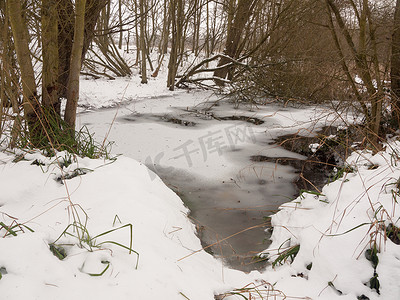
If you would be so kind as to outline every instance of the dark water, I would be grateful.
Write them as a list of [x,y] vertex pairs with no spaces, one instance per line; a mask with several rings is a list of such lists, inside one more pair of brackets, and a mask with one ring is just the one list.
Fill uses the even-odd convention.
[[[268,247],[272,230],[268,216],[276,212],[280,205],[295,198],[301,189],[312,190],[319,190],[326,183],[333,166],[314,157],[307,159],[302,159],[290,157],[270,157],[258,154],[248,155],[253,152],[250,148],[243,151],[239,151],[232,156],[232,160],[240,160],[244,158],[248,160],[248,167],[227,180],[213,182],[201,180],[190,174],[177,169],[169,173],[157,172],[164,182],[178,194],[191,211],[190,218],[196,226],[197,233],[207,251],[221,259],[229,266],[246,272],[263,269],[268,262],[260,260],[256,255]],[[297,149],[291,144],[286,145],[286,149],[298,152],[300,148],[313,142],[310,137],[300,137],[296,144]],[[276,139],[276,143],[281,141],[291,136]],[[274,143],[271,147],[279,147]]]
[[[263,168],[264,172],[260,175],[253,171],[254,166],[228,180],[213,182],[201,180],[183,171],[176,169],[169,173],[164,173],[158,169],[158,174],[166,184],[178,194],[191,211],[190,218],[196,226],[198,236],[206,250],[222,260],[230,267],[244,271],[249,271],[257,269],[262,269],[266,266],[266,262],[260,262],[256,255],[266,249],[270,243],[270,223],[267,217],[276,212],[279,206],[295,197],[297,190],[294,181],[297,177],[294,167],[279,165],[268,162],[257,163],[257,169]],[[270,175],[272,169],[274,176]]]

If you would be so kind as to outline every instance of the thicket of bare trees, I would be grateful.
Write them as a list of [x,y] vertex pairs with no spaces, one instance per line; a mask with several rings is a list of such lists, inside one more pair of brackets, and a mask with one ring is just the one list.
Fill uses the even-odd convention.
[[[170,90],[195,84],[212,88],[229,86],[232,96],[241,101],[255,101],[274,99],[309,101],[341,101],[363,113],[372,141],[381,133],[383,122],[388,120],[395,129],[399,122],[400,76],[400,1],[335,0],[147,0],[8,0],[0,2],[0,45],[1,83],[0,90],[2,107],[11,106],[10,110],[1,110],[0,117],[4,119],[8,113],[14,118],[13,143],[17,142],[20,132],[29,132],[29,140],[35,147],[57,140],[57,136],[74,131],[79,91],[79,74],[83,65],[84,73],[95,77],[106,76],[111,79],[117,76],[130,76],[133,65],[138,65],[142,83],[146,83],[150,76],[157,77],[163,64],[168,71],[166,85]],[[136,61],[131,65],[124,59],[123,52],[136,51]],[[62,120],[60,104],[64,97],[68,103]]]
[[[20,136],[16,133],[26,131],[26,140],[36,147],[59,142],[59,138],[63,135],[73,136],[75,127],[76,111],[79,94],[79,76],[83,58],[94,35],[93,32],[100,12],[107,0],[96,1],[92,0],[60,1],[53,0],[33,1],[7,0],[0,8],[3,39],[2,40],[2,107],[9,103],[13,106],[13,110],[16,121],[14,125],[13,145]],[[66,98],[66,110],[62,121],[60,108],[61,98]],[[19,112],[21,108],[24,114],[24,122],[20,122]],[[39,86],[43,87],[41,93],[37,90]],[[40,71],[34,69],[41,65]]]

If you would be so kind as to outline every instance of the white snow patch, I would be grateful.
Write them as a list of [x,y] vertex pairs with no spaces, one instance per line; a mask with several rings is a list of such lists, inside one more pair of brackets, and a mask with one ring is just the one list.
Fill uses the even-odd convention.
[[[0,195],[1,221],[9,226],[17,223],[30,227],[34,233],[21,226],[25,232],[17,232],[17,236],[8,235],[0,240],[0,265],[4,273],[0,282],[2,298],[11,299],[183,299],[183,294],[190,299],[213,299],[215,290],[231,288],[233,282],[239,283],[246,279],[243,273],[224,268],[221,263],[202,250],[191,256],[183,258],[202,248],[193,226],[187,217],[188,210],[177,195],[164,185],[159,178],[151,178],[148,169],[143,165],[129,158],[120,157],[114,162],[79,158],[71,165],[61,171],[56,162],[38,154],[26,155],[24,161],[13,163],[13,158],[2,153],[0,157],[3,164],[0,171],[2,190]],[[139,253],[139,265],[135,270],[138,255],[114,244],[103,244],[100,248],[93,247],[93,252],[78,246],[78,239],[71,236],[62,237],[57,243],[67,251],[67,257],[60,261],[49,249],[49,244],[55,241],[73,221],[71,203],[67,196],[67,189],[81,219],[85,224],[84,210],[87,215],[87,229],[92,237],[127,224],[133,224],[133,249]],[[130,242],[129,226],[96,239],[96,244],[109,240],[128,246]],[[54,179],[78,167],[92,170],[84,175],[67,180],[62,184]],[[88,275],[101,273],[108,261],[110,266],[102,276],[96,277]],[[44,166],[31,165],[34,159],[44,162]],[[62,160],[64,153],[60,153],[57,159]],[[68,232],[76,236],[71,226]],[[2,236],[6,235],[6,230],[1,228]]]

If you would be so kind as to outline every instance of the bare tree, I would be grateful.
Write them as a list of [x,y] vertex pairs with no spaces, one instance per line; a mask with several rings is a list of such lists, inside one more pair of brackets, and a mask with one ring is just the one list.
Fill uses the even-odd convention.
[[[224,53],[227,56],[233,58],[238,58],[239,54],[239,44],[241,40],[243,30],[245,26],[249,19],[257,0],[239,0],[236,7],[233,9],[233,0],[229,0],[228,21],[228,29]],[[220,68],[214,72],[214,77],[225,79],[231,69],[229,68]],[[229,62],[228,58],[222,57],[218,64],[219,67],[223,66]],[[216,80],[216,84],[222,85],[224,84],[224,80]]]
[[[385,71],[381,71],[381,65],[385,66],[378,53],[378,43],[376,35],[377,26],[368,0],[363,0],[358,3],[350,1],[350,7],[342,7],[342,12],[340,7],[332,0],[325,0],[330,23],[330,27],[331,33],[341,60],[342,67],[352,88],[357,100],[362,108],[367,121],[367,125],[371,133],[370,141],[376,145],[376,140],[379,134],[382,115],[382,104],[384,92]],[[357,35],[352,34],[350,25],[346,24],[347,20],[342,13],[347,9],[351,9],[356,19]],[[361,79],[366,92],[361,91],[354,80],[356,74]],[[356,69],[354,74],[351,69]],[[370,104],[371,109],[367,108]]]
[[[106,4],[108,0],[82,0],[73,2],[69,0],[62,1],[54,0],[42,0],[39,6],[37,2],[27,2],[30,6],[30,11],[21,5],[26,2],[19,0],[6,0],[7,8],[18,64],[9,64],[11,55],[7,55],[3,61],[7,63],[7,68],[19,69],[8,74],[19,73],[22,87],[24,118],[26,122],[29,134],[28,139],[33,146],[42,146],[57,139],[57,135],[64,135],[66,128],[70,132],[75,130],[76,107],[79,95],[79,76],[83,58],[94,35],[94,29],[101,6]],[[43,62],[41,72],[37,78],[41,79],[42,93],[38,94],[37,88],[39,84],[36,80],[33,65],[40,57]],[[64,118],[66,123],[61,123],[60,100],[63,96],[67,98],[67,106]],[[4,89],[11,96],[10,88]],[[20,110],[13,107],[14,114]],[[30,51],[38,51],[33,55]],[[14,79],[13,85],[19,81]],[[15,100],[12,100],[13,106],[15,106]],[[4,49],[2,55],[5,56]]]
[[392,44],[391,67],[391,86],[393,101],[392,99],[393,113],[393,119],[395,127],[399,128],[398,127],[400,123],[400,0],[397,0],[396,2],[394,18],[394,28],[392,38]]

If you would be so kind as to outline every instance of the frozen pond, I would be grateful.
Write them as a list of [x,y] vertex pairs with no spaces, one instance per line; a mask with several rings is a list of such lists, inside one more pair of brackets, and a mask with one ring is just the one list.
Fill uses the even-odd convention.
[[299,159],[306,158],[273,144],[273,139],[278,136],[298,131],[303,127],[316,126],[311,121],[314,113],[308,109],[291,109],[272,105],[257,109],[243,106],[235,110],[231,104],[216,104],[209,101],[204,104],[204,95],[182,93],[169,97],[138,99],[118,108],[110,108],[84,112],[79,115],[80,125],[85,125],[100,139],[108,135],[108,139],[116,142],[113,151],[133,158],[145,164],[162,178],[164,182],[178,194],[192,211],[191,216],[204,246],[216,256],[222,258],[232,267],[247,271],[264,266],[252,260],[253,256],[268,247],[268,234],[265,230],[268,221],[267,217],[283,203],[293,199],[296,189],[293,183],[297,176],[294,168],[262,160],[254,161],[252,157],[261,155],[265,157],[285,157]]

